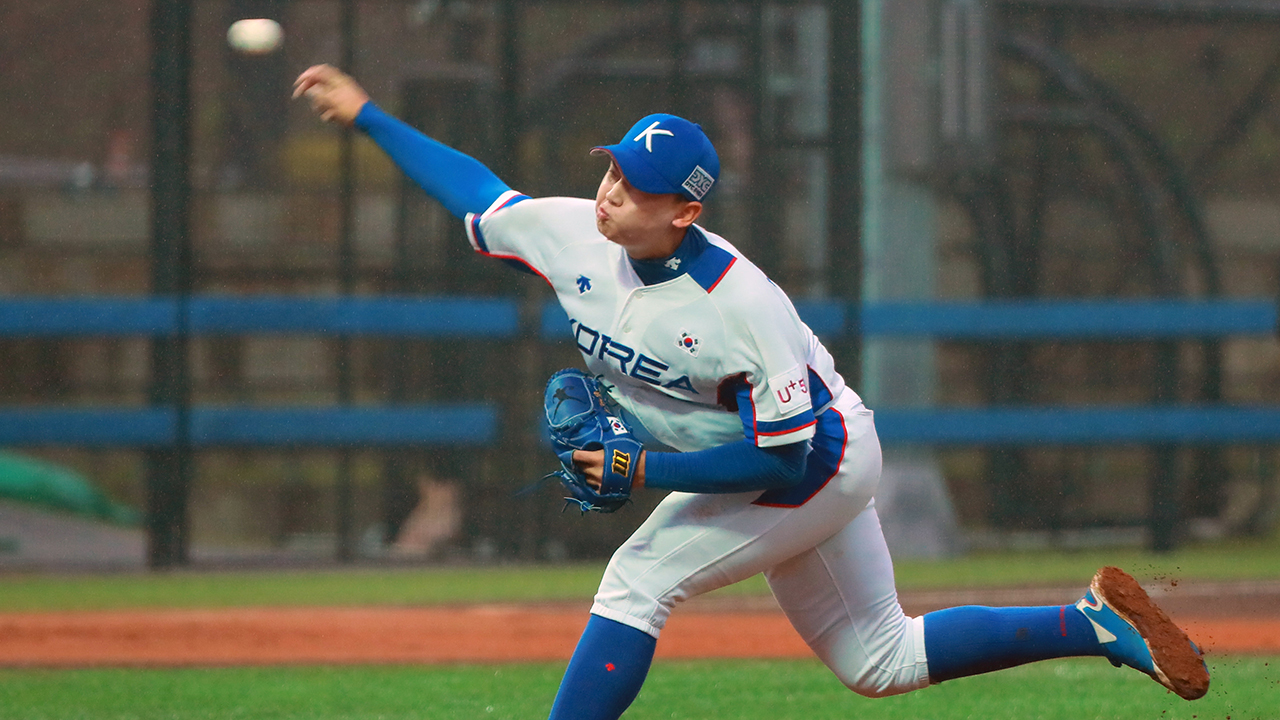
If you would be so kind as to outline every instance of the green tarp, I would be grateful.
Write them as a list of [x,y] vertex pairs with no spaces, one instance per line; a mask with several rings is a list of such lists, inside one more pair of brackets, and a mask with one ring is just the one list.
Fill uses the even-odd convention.
[[122,525],[137,525],[140,521],[140,514],[132,508],[115,503],[84,477],[66,468],[47,462],[0,450],[0,499],[8,499],[43,507],[65,511]]

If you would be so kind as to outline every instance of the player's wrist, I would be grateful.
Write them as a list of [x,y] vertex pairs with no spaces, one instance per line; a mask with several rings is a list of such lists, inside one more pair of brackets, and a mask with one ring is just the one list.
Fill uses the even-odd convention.
[[366,132],[375,121],[375,116],[381,113],[380,108],[366,96],[359,104],[351,118],[349,124],[359,130]]

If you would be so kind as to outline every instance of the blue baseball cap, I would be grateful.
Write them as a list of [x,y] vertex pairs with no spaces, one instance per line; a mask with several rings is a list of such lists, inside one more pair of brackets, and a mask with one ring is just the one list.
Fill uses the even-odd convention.
[[716,151],[699,125],[671,114],[652,114],[643,118],[634,125],[618,144],[595,147],[592,152],[607,152],[619,167],[629,183],[640,190],[655,194],[678,194],[692,201],[702,201],[710,192],[718,178],[720,166]]

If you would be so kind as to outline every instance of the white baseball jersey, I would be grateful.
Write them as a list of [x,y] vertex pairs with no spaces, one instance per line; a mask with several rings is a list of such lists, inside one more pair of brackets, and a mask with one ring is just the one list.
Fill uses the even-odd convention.
[[[674,279],[646,287],[636,275],[623,249],[598,233],[592,200],[568,198],[531,199],[512,191],[498,198],[486,212],[466,218],[469,239],[478,252],[523,263],[550,283],[569,318],[570,329],[590,371],[618,388],[613,397],[661,443],[682,451],[700,450],[748,438],[763,448],[813,439],[816,417],[846,390],[828,352],[798,316],[786,295],[726,240],[695,226],[708,239],[708,248]],[[751,387],[751,408],[738,408],[734,391],[744,382]]]

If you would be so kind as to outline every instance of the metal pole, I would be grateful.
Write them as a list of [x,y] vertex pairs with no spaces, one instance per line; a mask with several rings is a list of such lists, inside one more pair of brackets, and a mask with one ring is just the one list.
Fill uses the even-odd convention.
[[684,3],[680,0],[668,0],[668,31],[669,51],[671,55],[671,67],[668,83],[669,101],[672,113],[682,115],[688,112],[685,108],[688,94],[687,81],[685,70],[687,50],[687,44],[684,33]]
[[[502,0],[498,6],[498,32],[501,39],[498,60],[498,92],[495,102],[498,125],[495,140],[497,155],[495,164],[499,175],[512,185],[519,183],[519,169],[516,159],[517,140],[520,132],[519,93],[519,73],[521,58],[519,42],[521,16],[518,0]],[[541,387],[545,379],[540,341],[536,328],[544,297],[540,288],[532,284],[525,284],[520,297],[521,335],[509,349],[522,359],[513,382],[518,389],[509,400],[508,411],[515,417],[535,417],[541,406]],[[538,558],[540,541],[544,535],[540,513],[520,512],[518,518],[513,519],[512,532],[494,534],[514,542],[517,555],[524,561]],[[514,423],[503,442],[502,450],[496,453],[490,451],[484,466],[512,467],[497,457],[506,451],[517,457],[536,457],[537,443],[530,423]]]
[[[354,131],[350,127],[342,131],[341,141],[339,202],[340,206],[340,233],[338,241],[338,269],[340,293],[345,296],[353,293],[356,282],[354,235],[355,225],[355,196]],[[352,463],[351,451],[345,448],[339,451],[335,492],[336,515],[336,557],[339,562],[351,562],[355,556],[353,508]],[[350,337],[344,336],[338,338],[336,347],[337,401],[339,405],[350,405],[353,397],[352,349]],[[343,0],[341,7],[342,67],[347,72],[354,72],[355,56],[356,12],[355,0]]]
[[860,321],[863,267],[861,230],[863,205],[862,130],[862,31],[860,3],[833,0],[828,3],[830,40],[829,113],[829,156],[831,171],[829,218],[828,286],[832,295],[846,301],[849,314],[850,330],[838,344],[841,373],[851,386],[858,387],[861,381],[861,340]]
[[517,184],[516,140],[519,129],[519,72],[520,64],[519,33],[520,27],[519,4],[517,0],[503,0],[499,6],[499,31],[501,39],[499,54],[497,112],[499,124],[496,140],[499,152],[495,165],[499,175],[513,185]]
[[178,331],[172,336],[152,340],[152,376],[149,398],[151,404],[175,409],[175,434],[171,446],[147,451],[146,516],[148,535],[148,565],[153,568],[166,568],[187,562],[188,536],[187,502],[192,470],[188,423],[190,394],[187,358],[186,306],[190,291],[190,208],[191,104],[189,84],[191,56],[191,0],[154,0],[151,16],[152,60],[152,126],[151,223],[152,293],[178,299]]

